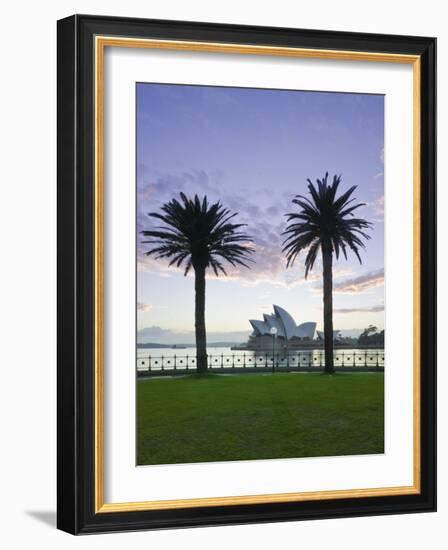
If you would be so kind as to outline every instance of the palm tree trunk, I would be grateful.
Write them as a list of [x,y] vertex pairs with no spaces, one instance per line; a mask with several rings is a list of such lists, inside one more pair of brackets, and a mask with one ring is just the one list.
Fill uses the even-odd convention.
[[332,276],[332,250],[330,242],[322,242],[323,274],[323,295],[324,317],[324,335],[325,357],[325,372],[329,374],[334,373],[333,342],[333,317]]
[[196,355],[197,373],[203,373],[207,371],[206,331],[205,324],[205,288],[206,284],[205,273],[205,268],[201,267],[197,267],[195,270],[195,325],[196,347]]

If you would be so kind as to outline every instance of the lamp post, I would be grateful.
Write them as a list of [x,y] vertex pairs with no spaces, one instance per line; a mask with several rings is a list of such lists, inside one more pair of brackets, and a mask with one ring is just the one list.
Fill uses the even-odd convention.
[[270,332],[273,338],[273,347],[272,366],[272,371],[274,374],[275,362],[275,341],[277,333],[277,328],[275,327],[271,327]]

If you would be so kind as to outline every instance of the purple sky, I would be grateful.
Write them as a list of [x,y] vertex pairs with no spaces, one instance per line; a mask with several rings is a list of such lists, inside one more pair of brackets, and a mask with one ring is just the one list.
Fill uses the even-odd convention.
[[[360,266],[355,257],[335,262],[334,275],[335,327],[344,330],[361,329],[370,324],[383,328],[383,270],[384,266],[383,191],[384,99],[380,95],[151,84],[137,84],[137,230],[147,229],[155,223],[146,213],[160,210],[161,205],[182,191],[189,195],[207,195],[210,201],[220,200],[224,206],[239,213],[238,220],[248,224],[247,230],[255,239],[254,263],[251,269],[228,269],[229,277],[208,277],[206,317],[210,340],[244,340],[250,332],[248,318],[259,318],[270,311],[274,303],[286,308],[298,322],[315,321],[322,327],[321,261],[305,282],[302,256],[293,269],[286,270],[281,250],[281,233],[285,226],[285,214],[295,207],[290,203],[295,194],[306,194],[306,179],[321,178],[325,172],[342,174],[342,190],[358,184],[355,196],[367,205],[358,212],[375,224]],[[142,236],[138,234],[138,325],[140,341],[170,342],[191,341],[194,327],[194,292],[193,279],[157,260],[144,256],[145,246],[141,244]]]

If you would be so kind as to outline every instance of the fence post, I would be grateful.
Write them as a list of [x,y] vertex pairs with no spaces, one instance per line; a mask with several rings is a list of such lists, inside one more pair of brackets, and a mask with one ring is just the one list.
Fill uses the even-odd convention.
[[164,359],[164,357],[162,354],[161,359],[161,370],[164,371],[164,361],[163,363]]
[[149,355],[148,358],[148,371],[151,372],[151,355]]
[[188,359],[188,354],[186,354],[186,369],[188,372],[189,368]]
[[221,353],[221,370],[223,367],[223,353]]
[[174,369],[176,372],[176,354],[174,354]]
[[243,353],[243,368],[246,368],[245,357],[245,353]]

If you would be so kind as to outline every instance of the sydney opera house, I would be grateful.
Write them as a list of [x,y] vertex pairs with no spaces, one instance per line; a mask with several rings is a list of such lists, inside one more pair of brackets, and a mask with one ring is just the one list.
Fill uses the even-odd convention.
[[[248,349],[269,349],[273,344],[273,332],[276,337],[276,345],[282,347],[293,348],[308,345],[317,340],[323,340],[323,333],[316,330],[316,322],[307,322],[297,325],[293,317],[284,309],[279,306],[273,305],[274,314],[263,314],[263,320],[249,320],[253,330],[247,345]],[[339,331],[334,331],[334,337],[336,340],[339,336]]]

